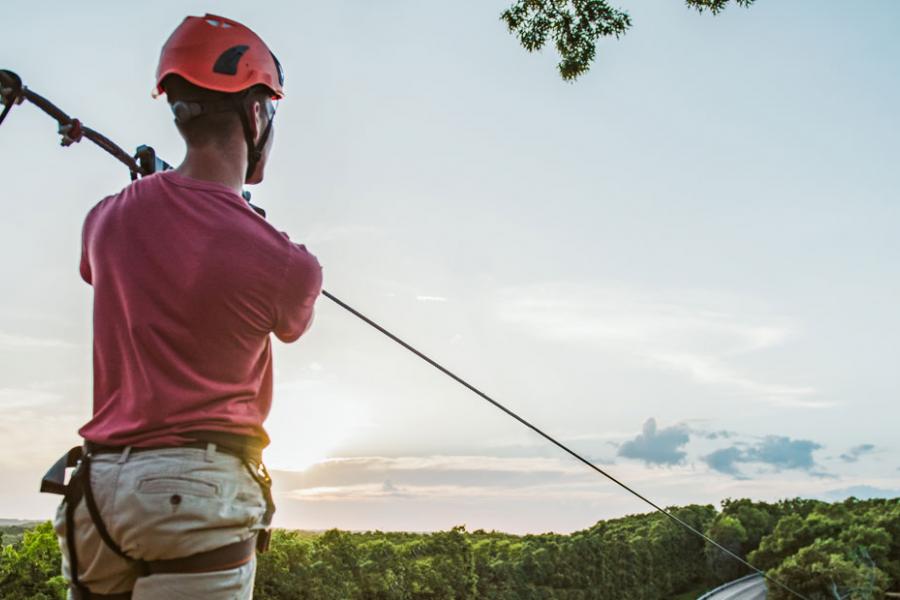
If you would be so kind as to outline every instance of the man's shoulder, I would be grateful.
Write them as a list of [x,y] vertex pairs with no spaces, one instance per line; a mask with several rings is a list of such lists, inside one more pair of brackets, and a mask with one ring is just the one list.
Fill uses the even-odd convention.
[[304,269],[321,268],[317,258],[303,243],[296,242],[291,239],[287,232],[274,230],[277,231],[288,258],[289,262],[293,263],[294,268]]
[[84,220],[84,227],[88,228],[103,212],[107,210],[109,206],[115,202],[117,198],[121,196],[122,191],[105,196],[90,208],[87,213]]
[[150,177],[133,181],[118,191],[107,195],[101,198],[87,213],[87,219],[91,219],[91,216],[109,209],[119,203],[124,196],[139,194],[143,192],[149,191],[148,185]]

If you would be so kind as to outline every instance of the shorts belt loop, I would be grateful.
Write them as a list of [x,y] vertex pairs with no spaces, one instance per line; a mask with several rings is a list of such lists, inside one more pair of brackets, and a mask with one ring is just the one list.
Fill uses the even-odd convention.
[[215,443],[211,442],[207,444],[206,450],[205,457],[206,462],[213,462],[217,447]]
[[130,445],[125,447],[120,456],[117,462],[119,465],[126,463],[130,456],[132,448]]

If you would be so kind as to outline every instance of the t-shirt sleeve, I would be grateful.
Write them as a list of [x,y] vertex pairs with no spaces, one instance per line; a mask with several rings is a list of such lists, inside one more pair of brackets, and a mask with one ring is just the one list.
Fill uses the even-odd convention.
[[305,246],[291,243],[287,268],[275,309],[275,322],[273,331],[278,339],[286,343],[294,342],[309,328],[313,319],[314,304],[322,289],[322,269],[315,256],[308,252]]

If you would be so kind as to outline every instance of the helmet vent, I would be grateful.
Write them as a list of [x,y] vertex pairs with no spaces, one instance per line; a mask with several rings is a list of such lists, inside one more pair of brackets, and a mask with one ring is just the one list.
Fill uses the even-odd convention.
[[236,75],[239,62],[244,53],[249,49],[249,45],[238,45],[230,48],[223,52],[216,61],[213,67],[214,72],[227,75]]
[[214,19],[206,19],[206,23],[215,27],[229,28],[232,27],[228,22],[221,21]]

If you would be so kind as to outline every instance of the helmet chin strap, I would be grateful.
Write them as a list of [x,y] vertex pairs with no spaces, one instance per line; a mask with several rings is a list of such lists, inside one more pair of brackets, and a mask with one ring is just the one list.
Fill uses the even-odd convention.
[[249,117],[247,113],[245,102],[247,94],[241,94],[233,98],[233,105],[235,110],[239,113],[243,128],[248,151],[248,164],[246,173],[244,178],[245,182],[251,177],[262,157],[262,151],[270,134],[272,125],[274,118],[274,114],[270,117],[258,143],[254,143]]

